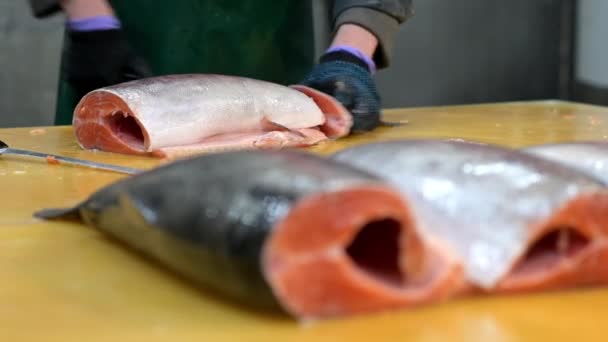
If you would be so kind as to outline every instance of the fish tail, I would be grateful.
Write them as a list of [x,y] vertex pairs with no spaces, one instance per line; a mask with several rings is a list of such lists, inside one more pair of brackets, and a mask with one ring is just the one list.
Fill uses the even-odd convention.
[[40,219],[50,220],[55,219],[65,219],[63,220],[72,219],[77,220],[81,219],[80,213],[77,207],[70,207],[68,208],[50,208],[44,209],[34,212],[33,216]]

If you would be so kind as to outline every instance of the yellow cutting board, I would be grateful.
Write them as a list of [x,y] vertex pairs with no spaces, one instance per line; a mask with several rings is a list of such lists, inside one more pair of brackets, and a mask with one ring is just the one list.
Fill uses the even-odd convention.
[[[62,165],[49,165],[45,162],[10,156],[0,156],[0,312],[0,341],[350,341],[608,341],[608,289],[592,289],[512,296],[463,298],[432,306],[338,320],[299,325],[288,317],[256,312],[213,296],[88,227],[77,223],[41,222],[31,217],[32,212],[41,208],[73,205],[101,187],[124,176],[105,171]],[[357,143],[401,138],[457,138],[501,144],[516,147],[538,143],[581,140],[608,140],[608,108],[554,101],[541,101],[482,105],[395,109],[385,111],[385,120],[403,122],[403,126],[380,128],[373,132],[315,146],[309,151],[326,154]],[[0,138],[11,146],[133,167],[149,168],[158,164],[155,159],[81,150],[74,140],[70,127],[40,127],[36,128],[0,129]]]

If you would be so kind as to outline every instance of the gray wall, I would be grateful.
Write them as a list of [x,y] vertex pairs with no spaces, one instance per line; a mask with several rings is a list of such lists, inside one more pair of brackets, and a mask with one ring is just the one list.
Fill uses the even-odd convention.
[[[378,79],[386,107],[454,104],[552,98],[560,97],[560,77],[569,78],[569,42],[567,29],[570,24],[567,20],[562,20],[563,14],[570,15],[571,1],[544,0],[415,0],[416,15],[402,26],[395,54],[395,64],[391,69],[379,73]],[[560,58],[566,62],[566,68],[560,68]],[[568,87],[566,78],[561,86]]]
[[577,35],[577,46],[578,50],[575,68],[577,79],[592,84],[604,87],[608,87],[608,23],[608,1],[604,0],[583,0],[579,3],[577,16],[578,21],[581,25]]
[[55,106],[55,101],[61,44],[63,18],[59,16],[46,20],[36,20],[31,16],[26,0],[0,0],[0,66],[1,70],[0,79],[0,127],[10,127],[40,125],[49,125],[53,122]]
[[576,20],[577,20],[576,47],[574,74],[573,97],[577,100],[583,102],[590,102],[608,106],[608,43],[607,45],[608,23],[606,17],[608,14],[608,1],[604,0],[578,0]]
[[[566,97],[569,78],[569,50],[568,21],[562,18],[568,17],[570,0],[415,0],[416,15],[402,27],[398,39],[394,63],[391,68],[378,74],[378,84],[386,107],[419,106]],[[26,1],[0,0],[0,65],[2,72],[0,79],[0,127],[8,127],[52,124],[54,112],[63,19],[61,15],[39,21],[31,17]]]

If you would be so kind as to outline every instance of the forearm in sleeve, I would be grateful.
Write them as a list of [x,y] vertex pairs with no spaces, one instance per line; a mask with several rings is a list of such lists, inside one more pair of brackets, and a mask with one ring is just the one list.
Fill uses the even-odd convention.
[[333,6],[332,14],[334,31],[335,33],[341,24],[354,24],[362,27],[376,36],[378,42],[378,46],[374,54],[373,58],[378,70],[390,66],[395,37],[398,32],[400,24],[406,21],[413,13],[413,7],[412,0],[335,0]]

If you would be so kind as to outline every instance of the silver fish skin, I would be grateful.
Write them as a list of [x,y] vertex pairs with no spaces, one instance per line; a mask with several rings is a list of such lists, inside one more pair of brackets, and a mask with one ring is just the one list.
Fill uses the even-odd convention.
[[530,146],[522,149],[523,151],[545,158],[555,161],[589,174],[599,179],[608,186],[608,142],[592,141],[582,141],[580,142],[571,142],[544,144]]
[[548,217],[570,199],[580,194],[601,191],[603,184],[594,178],[551,161],[511,149],[488,144],[474,144],[463,142],[427,139],[417,140],[413,139],[381,142],[355,146],[337,152],[329,158],[372,172],[398,187],[415,213],[418,231],[428,239],[439,239],[464,263],[465,275],[472,284],[487,289],[494,287],[509,271],[520,256],[524,254],[532,234],[530,227],[533,223]]

